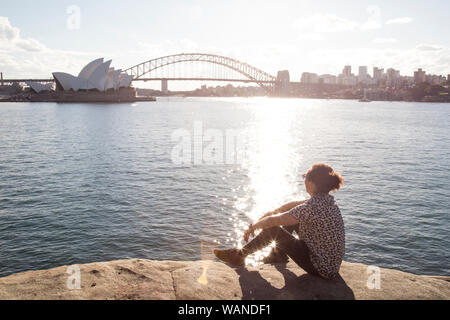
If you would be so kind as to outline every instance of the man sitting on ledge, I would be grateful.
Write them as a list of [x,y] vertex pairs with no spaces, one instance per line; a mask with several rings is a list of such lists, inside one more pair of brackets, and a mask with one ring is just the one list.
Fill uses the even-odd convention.
[[[267,213],[254,224],[249,226],[244,235],[244,241],[248,243],[242,249],[214,250],[215,255],[223,261],[235,266],[245,266],[245,257],[267,246],[275,240],[275,247],[264,262],[286,262],[288,256],[308,273],[326,279],[331,279],[337,275],[345,252],[345,237],[344,224],[339,208],[335,202],[333,196],[328,192],[338,190],[343,184],[343,177],[326,164],[316,164],[303,176],[307,193],[311,196],[308,200],[288,203],[276,210]],[[248,242],[249,237],[254,235],[254,230],[262,230],[252,241]],[[299,240],[292,235],[292,230],[296,230],[299,236]]]

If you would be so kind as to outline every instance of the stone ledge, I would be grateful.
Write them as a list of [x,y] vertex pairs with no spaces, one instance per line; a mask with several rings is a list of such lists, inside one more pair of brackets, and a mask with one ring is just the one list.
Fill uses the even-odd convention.
[[199,261],[157,261],[141,259],[132,259],[106,262],[99,262],[79,265],[81,273],[81,289],[70,291],[67,287],[68,275],[66,266],[46,270],[22,272],[0,279],[0,299],[165,299],[203,300],[208,299],[242,299],[246,300],[257,299],[269,300],[286,299],[438,299],[450,300],[450,286],[449,277],[422,276],[395,270],[381,268],[381,289],[369,289],[366,285],[368,277],[367,266],[363,264],[343,262],[340,272],[340,276],[333,280],[324,280],[307,274],[291,261],[287,264],[263,265],[256,267],[232,268],[222,263],[209,260]]

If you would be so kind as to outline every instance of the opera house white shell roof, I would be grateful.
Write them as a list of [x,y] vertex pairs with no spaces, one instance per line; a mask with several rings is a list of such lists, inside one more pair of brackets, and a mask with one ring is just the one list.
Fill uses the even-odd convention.
[[26,81],[26,84],[36,92],[38,93],[41,92],[45,91],[49,91],[52,89],[53,85],[53,83],[49,83],[43,84],[38,82],[30,81]]
[[114,70],[114,68],[110,68],[111,60],[105,62],[102,57],[91,62],[84,67],[76,77],[68,73],[56,72],[52,74],[58,86],[65,91],[74,90],[72,91],[87,90],[97,90],[102,92],[110,89],[117,90],[122,87],[130,87],[133,78],[134,77],[120,70]]

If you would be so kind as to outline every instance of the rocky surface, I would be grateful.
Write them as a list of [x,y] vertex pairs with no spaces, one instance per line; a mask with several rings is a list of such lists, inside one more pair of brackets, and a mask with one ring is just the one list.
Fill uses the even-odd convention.
[[[422,276],[390,269],[380,269],[380,288],[368,289],[367,281],[372,272],[363,264],[343,262],[340,272],[340,276],[333,280],[324,280],[307,274],[292,262],[287,264],[263,265],[256,267],[232,268],[222,263],[209,260],[186,262],[131,259],[78,265],[80,272],[80,289],[73,289],[77,283],[68,271],[68,265],[47,270],[22,272],[0,279],[0,299],[446,299],[450,299],[450,277],[438,277]],[[78,269],[72,267],[69,271]]]

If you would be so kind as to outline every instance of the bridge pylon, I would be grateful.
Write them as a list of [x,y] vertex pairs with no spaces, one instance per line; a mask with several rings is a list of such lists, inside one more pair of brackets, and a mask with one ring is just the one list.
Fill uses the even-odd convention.
[[288,96],[290,93],[290,78],[289,71],[287,70],[280,70],[282,71],[278,71],[276,81],[274,87],[274,91],[273,93],[277,96]]
[[163,79],[162,81],[161,79],[161,92],[166,95],[168,94],[168,81],[167,79]]

